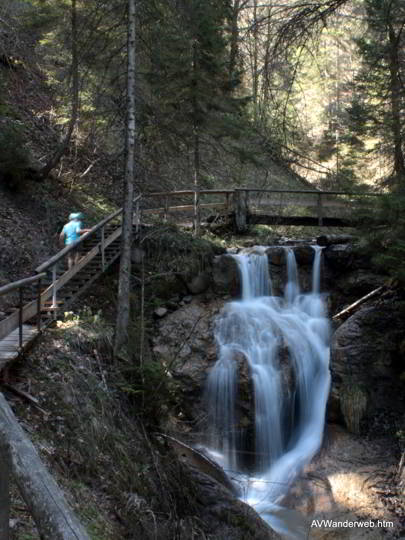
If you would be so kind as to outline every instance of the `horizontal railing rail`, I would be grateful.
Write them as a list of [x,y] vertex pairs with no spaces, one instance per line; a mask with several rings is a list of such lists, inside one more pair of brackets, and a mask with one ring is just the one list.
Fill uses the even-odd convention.
[[313,190],[304,190],[282,189],[258,188],[236,188],[232,191],[264,192],[275,193],[282,193],[289,194],[287,193],[298,194],[326,195],[365,196],[376,196],[378,197],[383,195],[383,193],[369,192],[359,192],[337,191]]
[[17,289],[25,286],[30,285],[43,278],[46,277],[46,273],[42,272],[44,273],[37,274],[8,284],[0,287],[0,296],[7,294]]
[[[246,229],[249,220],[253,223],[258,223],[262,220],[275,223],[283,221],[281,216],[287,224],[299,224],[298,221],[308,224],[323,226],[324,223],[346,226],[350,223],[347,218],[335,218],[328,215],[328,210],[344,209],[346,214],[351,211],[347,198],[363,201],[369,197],[380,197],[383,193],[352,191],[342,191],[336,190],[330,191],[314,189],[284,189],[241,187],[232,189],[188,189],[173,191],[152,192],[143,194],[144,200],[149,202],[154,199],[158,201],[156,207],[147,207],[142,209],[143,215],[160,214],[166,222],[170,213],[192,212],[194,233],[198,236],[201,223],[201,212],[208,209],[225,210],[225,214],[233,215],[236,229],[239,233]],[[316,217],[297,216],[289,220],[280,214],[274,216],[274,209],[279,209],[283,214],[289,207],[292,209],[316,207]],[[203,196],[214,196],[216,195],[226,196],[222,202],[202,202]],[[176,198],[185,198],[179,205],[169,201]],[[188,205],[186,199],[192,195],[193,203]],[[271,215],[267,215],[269,209],[273,209]],[[350,205],[357,206],[351,199]],[[275,198],[270,196],[274,194]]]
[[[39,334],[41,330],[41,281],[46,277],[46,273],[41,273],[36,275],[16,281],[0,287],[0,296],[2,296],[18,291],[18,306],[16,310],[0,322],[0,341],[18,328],[18,336],[13,337],[10,343],[4,344],[7,353],[14,354],[7,349],[16,347],[18,352],[22,351],[24,343],[24,323],[33,317],[37,315],[37,325],[36,330]],[[24,305],[23,296],[23,289],[34,284],[37,284],[36,299],[29,303]],[[1,366],[1,358],[0,360],[0,368]]]
[[121,208],[103,220],[103,221],[96,225],[89,231],[85,233],[73,244],[67,246],[61,250],[54,256],[49,259],[43,263],[34,270],[37,272],[41,272],[45,271],[56,263],[62,259],[72,251],[76,249],[85,241],[92,237],[99,230],[108,223],[123,213]]

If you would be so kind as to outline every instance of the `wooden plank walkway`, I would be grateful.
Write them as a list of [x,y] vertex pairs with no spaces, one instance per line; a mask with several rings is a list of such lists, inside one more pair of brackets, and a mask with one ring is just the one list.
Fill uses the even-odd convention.
[[24,324],[22,327],[22,344],[20,347],[20,333],[19,328],[14,329],[13,331],[4,338],[0,340],[0,372],[7,363],[17,358],[27,347],[39,334],[38,327]]

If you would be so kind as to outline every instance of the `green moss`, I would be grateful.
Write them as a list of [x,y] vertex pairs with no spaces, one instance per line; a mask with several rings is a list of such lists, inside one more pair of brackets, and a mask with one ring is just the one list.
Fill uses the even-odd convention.
[[341,390],[341,408],[346,425],[349,431],[356,434],[360,434],[360,423],[366,411],[368,399],[366,390],[357,384],[347,384]]

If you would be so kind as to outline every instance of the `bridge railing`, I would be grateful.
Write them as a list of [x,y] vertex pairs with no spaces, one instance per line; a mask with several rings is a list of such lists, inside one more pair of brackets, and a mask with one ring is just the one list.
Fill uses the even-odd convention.
[[282,224],[291,225],[295,224],[345,226],[353,224],[353,216],[359,217],[361,213],[367,212],[372,206],[373,197],[379,197],[379,193],[311,190],[295,190],[244,188],[234,189],[200,190],[188,190],[146,193],[142,197],[142,221],[158,216],[159,222],[189,223],[194,228],[194,233],[198,235],[202,221],[210,214],[211,220],[216,214],[234,217],[237,232],[243,232],[249,223]]
[[242,188],[235,190],[235,216],[237,229],[241,231],[245,229],[248,222],[255,223],[294,224],[294,220],[299,224],[300,220],[303,225],[306,219],[308,224],[321,226],[327,224],[344,226],[354,221],[353,216],[359,217],[362,212],[369,210],[372,205],[372,198],[381,194],[366,192],[325,191],[311,190],[289,190]]
[[161,220],[165,223],[191,222],[194,231],[198,236],[201,223],[208,214],[212,214],[216,212],[227,213],[232,213],[234,189],[218,189],[216,190],[185,190],[161,192],[144,193],[142,199],[142,221],[149,216],[158,215]]

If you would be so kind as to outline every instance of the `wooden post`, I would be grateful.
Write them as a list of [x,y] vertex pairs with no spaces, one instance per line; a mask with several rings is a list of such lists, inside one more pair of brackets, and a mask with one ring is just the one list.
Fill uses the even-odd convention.
[[226,193],[226,201],[225,205],[226,213],[229,214],[230,206],[230,193]]
[[138,199],[135,204],[135,228],[137,234],[139,232],[140,222],[140,204],[139,199]]
[[235,224],[235,228],[237,233],[242,233],[246,232],[247,228],[248,202],[248,191],[241,189],[236,189],[234,193],[234,204]]
[[37,283],[37,328],[39,334],[41,330],[41,279],[40,277]]
[[194,214],[193,218],[194,224],[194,235],[198,237],[200,234],[200,195],[198,190],[194,190]]
[[52,308],[56,309],[57,307],[57,292],[56,288],[57,274],[57,263],[55,263],[52,268],[52,287],[53,285],[52,292]]
[[102,271],[106,270],[105,269],[105,230],[103,225],[101,228],[101,255]]
[[23,341],[23,288],[21,285],[19,288],[19,350],[22,351]]
[[168,208],[169,204],[168,201],[168,197],[165,197],[164,208],[164,214],[163,219],[164,223],[166,223],[168,219]]
[[9,528],[10,506],[10,458],[8,450],[5,444],[0,440],[0,540],[9,540]]
[[323,214],[322,199],[322,195],[320,192],[318,195],[317,209],[318,217],[318,224],[319,226],[323,226]]

